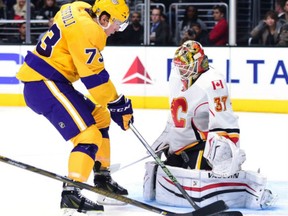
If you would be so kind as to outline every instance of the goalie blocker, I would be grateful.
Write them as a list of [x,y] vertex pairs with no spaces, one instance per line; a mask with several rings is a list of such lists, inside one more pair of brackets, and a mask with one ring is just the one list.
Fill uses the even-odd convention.
[[[240,171],[230,176],[221,178],[214,175],[211,171],[186,169],[175,167],[167,166],[192,199],[201,207],[205,206],[218,200],[222,200],[231,208],[239,208],[262,209],[269,207],[275,202],[275,198],[272,194],[270,190],[265,189],[267,179],[257,172],[249,171]],[[182,195],[174,184],[169,179],[162,169],[158,168],[156,162],[146,162],[145,166],[146,170],[144,178],[143,196],[145,201],[149,201],[156,200],[157,202],[165,205],[181,207],[190,207],[189,203]]]

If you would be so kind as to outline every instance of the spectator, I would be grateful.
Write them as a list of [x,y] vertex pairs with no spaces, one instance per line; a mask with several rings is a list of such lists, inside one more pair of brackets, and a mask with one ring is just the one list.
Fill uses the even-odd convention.
[[13,8],[13,5],[16,4],[16,0],[4,0],[3,2],[5,3],[8,10]]
[[288,20],[288,0],[286,0],[284,6],[284,16],[283,14],[281,18],[283,18],[286,22],[287,24]]
[[208,32],[206,30],[202,30],[201,26],[198,22],[192,24],[190,29],[187,30],[184,34],[184,36],[182,40],[181,41],[182,44],[188,40],[194,40],[206,46],[210,44],[209,43]]
[[285,4],[285,0],[276,0],[275,3],[275,10],[278,14],[278,18],[281,19],[285,19],[285,13],[284,8]]
[[141,24],[140,22],[141,18],[141,14],[138,12],[133,12],[131,16],[130,17],[130,23],[127,27],[123,32],[116,32],[112,35],[107,38],[107,45],[110,46],[132,45],[139,45],[143,44],[144,40],[144,28]]
[[2,1],[4,0],[0,0],[0,19],[7,19],[6,10],[6,6],[4,2]]
[[143,44],[144,34],[144,29],[143,24],[142,26],[140,22],[141,18],[141,14],[138,12],[133,12],[131,17],[130,18],[130,23],[122,34],[123,34],[123,44],[132,45],[139,45]]
[[38,42],[40,42],[43,36],[48,32],[50,28],[53,24],[54,23],[54,19],[52,16],[48,21],[48,30],[40,34],[38,38]]
[[[23,22],[19,24],[18,32],[20,33],[15,36],[11,38],[10,37],[9,43],[18,44],[25,44],[26,42],[26,22]],[[34,37],[32,35],[31,37],[31,43],[34,44],[36,42]]]
[[251,35],[253,43],[260,44],[258,45],[274,46],[278,43],[279,35],[283,22],[279,21],[277,12],[273,10],[268,10],[265,15],[264,20],[261,20],[257,26],[251,31]]
[[279,36],[279,40],[277,44],[277,46],[283,46],[288,47],[288,23],[286,23],[286,24],[282,26]]
[[[207,26],[206,25],[202,20],[198,18],[198,9],[194,6],[191,5],[186,7],[185,12],[183,19],[179,24],[180,32],[175,34],[179,34],[176,37],[176,42],[177,46],[179,43],[179,39],[182,40],[184,36],[185,32],[187,32],[187,30],[191,28],[191,25],[195,23],[199,23],[200,24],[202,29],[205,30],[207,30]],[[182,44],[181,42],[180,44]]]
[[35,11],[39,11],[43,6],[44,4],[44,0],[31,0],[31,1],[33,4],[35,8]]
[[39,19],[45,19],[49,20],[52,16],[53,18],[59,10],[60,9],[56,4],[56,0],[44,0],[44,6],[40,9],[36,18]]
[[190,40],[195,40],[196,36],[196,32],[191,28],[189,29],[184,33],[183,37],[180,42],[182,44],[187,41]]
[[123,32],[115,32],[115,33],[108,37],[106,43],[107,46],[120,46],[124,44],[123,39]]
[[225,6],[219,5],[217,5],[213,7],[213,16],[215,23],[215,25],[212,29],[209,34],[209,40],[211,45],[218,46],[225,46],[228,42],[228,23],[225,17]]
[[173,45],[172,38],[172,34],[173,34],[172,32],[169,24],[167,15],[162,12],[161,15],[160,19],[161,21],[166,23],[167,27],[167,45]]
[[[173,5],[170,9],[171,4],[175,3],[179,3],[179,0],[151,0],[151,3],[154,3],[163,4],[166,11],[165,15],[169,18],[171,19],[171,24],[170,22],[168,23],[172,26],[169,26],[170,30],[176,29],[175,28],[176,24],[175,19],[175,5]],[[174,35],[175,32],[171,32],[171,35],[170,36]]]
[[152,11],[151,15],[151,19],[152,23],[151,22],[150,40],[150,44],[153,45],[166,45],[168,44],[169,36],[169,29],[167,23],[161,20],[161,16],[162,12],[160,8],[153,8]]
[[[13,19],[18,20],[26,19],[26,16],[27,4],[26,0],[17,0],[16,4],[13,5],[13,12],[12,10],[13,15]],[[34,4],[32,3],[30,3],[31,13],[30,15],[32,20],[33,19],[35,18],[35,11]]]
[[13,5],[16,4],[16,0],[2,0],[4,3],[6,7],[6,13],[7,19],[12,19],[14,18]]
[[200,24],[198,23],[193,23],[191,27],[192,29],[195,33],[195,38],[194,40],[198,42],[204,46],[206,46],[210,45],[209,40],[209,36],[207,31],[203,29],[202,28]]

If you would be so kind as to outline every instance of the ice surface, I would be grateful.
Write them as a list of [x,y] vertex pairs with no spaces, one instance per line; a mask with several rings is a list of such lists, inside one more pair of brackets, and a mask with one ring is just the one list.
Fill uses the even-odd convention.
[[[287,168],[288,162],[288,114],[238,113],[241,130],[241,146],[246,151],[247,159],[242,168],[256,171],[260,168],[262,174],[268,177],[268,185],[279,197],[277,204],[273,209],[263,211],[241,210],[247,216],[258,215],[288,215],[288,172]],[[67,160],[72,144],[64,141],[58,133],[45,118],[37,115],[25,107],[0,107],[0,155],[66,176]],[[20,169],[4,163],[0,163],[0,201],[0,216],[61,216],[59,208],[60,202],[60,195],[62,186],[61,182],[24,170]],[[112,148],[112,164],[119,163],[123,166],[146,156],[146,151],[143,145],[135,136],[132,131],[123,131],[112,122],[110,133]],[[152,144],[164,128],[168,110],[152,110],[136,109],[134,115],[135,121],[134,125],[139,131],[148,143]],[[144,172],[144,163],[150,158],[112,174],[114,179],[129,190],[129,197],[142,201],[142,183]],[[129,205],[117,207],[111,206],[105,208],[104,216],[151,216],[157,214]],[[174,212],[188,212],[193,210],[186,208],[174,208],[158,205],[158,207]],[[89,198],[96,199],[96,195],[90,192],[84,192]]]

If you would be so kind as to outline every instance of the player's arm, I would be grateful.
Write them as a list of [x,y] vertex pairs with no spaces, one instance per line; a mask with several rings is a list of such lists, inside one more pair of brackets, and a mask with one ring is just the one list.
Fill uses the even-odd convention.
[[[111,114],[111,118],[124,130],[128,130],[130,121],[134,122],[133,121],[133,111],[132,107],[131,100],[126,98],[124,95],[118,95],[115,87],[113,83],[110,79],[110,75],[105,69],[102,55],[98,49],[94,47],[89,42],[85,43],[82,43],[78,46],[73,46],[73,58],[80,76],[81,80],[84,84],[95,101],[99,104],[103,106],[107,106]],[[98,46],[101,47],[101,44]]]
[[218,89],[214,89],[207,93],[208,97],[209,109],[209,130],[205,147],[204,156],[208,161],[212,167],[213,174],[220,176],[228,176],[232,175],[241,169],[241,165],[246,159],[244,151],[240,149],[239,137],[240,131],[239,129],[237,116],[233,113],[227,87],[222,79],[223,88]]
[[[85,86],[94,100],[99,104],[106,107],[108,103],[118,98],[118,94],[114,85],[110,79],[109,73],[105,70],[103,57],[101,53],[97,47],[90,42],[89,37],[86,39],[84,35],[82,41],[79,41],[79,37],[72,36],[68,42],[68,48],[70,52],[73,59],[73,62],[79,75],[82,82]],[[102,47],[100,41],[98,47]],[[97,35],[94,36],[97,37]]]

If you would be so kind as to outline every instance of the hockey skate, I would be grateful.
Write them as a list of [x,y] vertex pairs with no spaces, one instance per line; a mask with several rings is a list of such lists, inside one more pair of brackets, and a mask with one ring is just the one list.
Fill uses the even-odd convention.
[[[95,187],[99,188],[121,195],[128,195],[128,191],[112,179],[111,175],[109,170],[102,170],[100,169],[101,165],[101,163],[97,161],[96,161],[93,169],[94,173],[94,183]],[[98,204],[105,205],[125,205],[128,204],[102,195],[98,195],[97,202]]]
[[84,213],[90,216],[93,216],[98,215],[104,211],[103,205],[99,205],[90,200],[82,195],[80,189],[73,186],[70,186],[64,183],[63,187],[62,196],[61,194],[62,200],[61,198],[60,208],[61,208],[63,212],[63,216],[73,216],[75,212],[82,213]]

